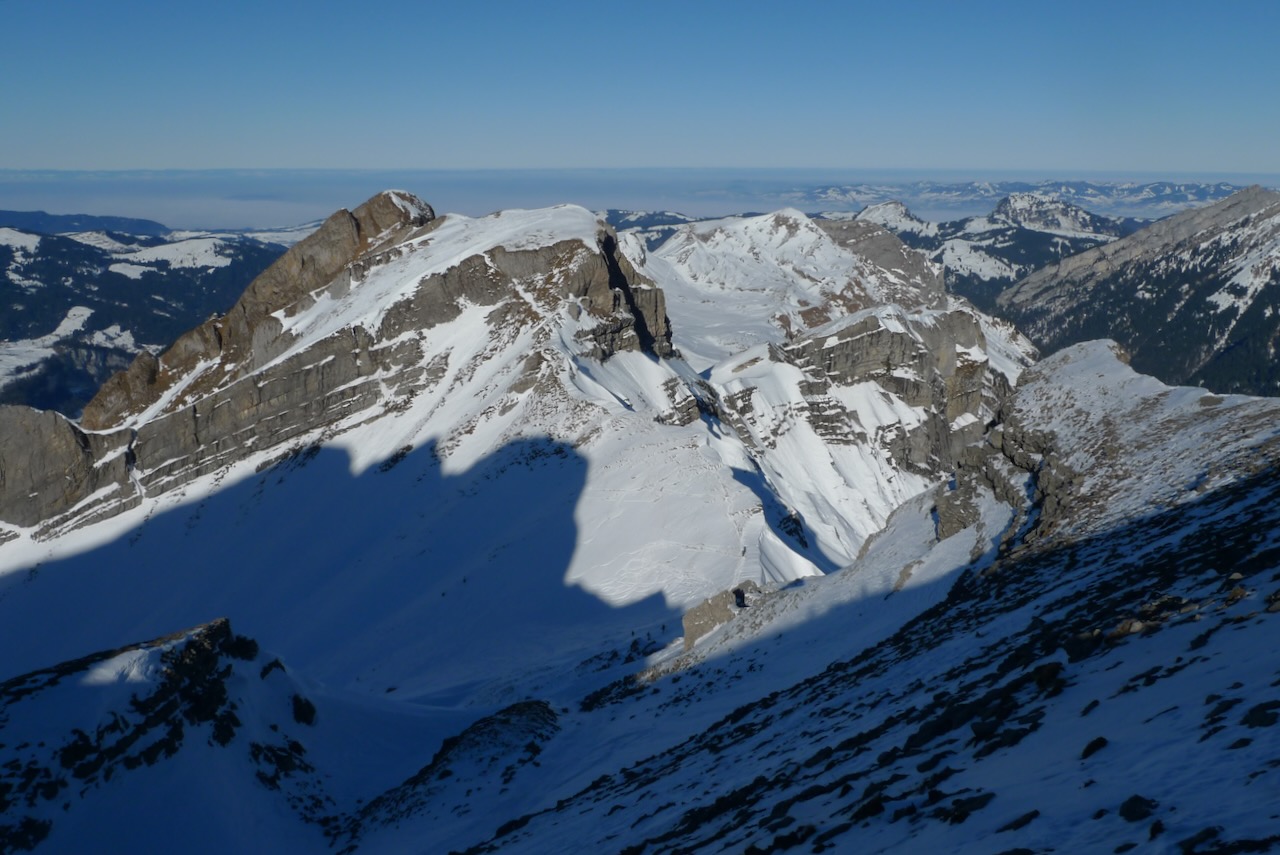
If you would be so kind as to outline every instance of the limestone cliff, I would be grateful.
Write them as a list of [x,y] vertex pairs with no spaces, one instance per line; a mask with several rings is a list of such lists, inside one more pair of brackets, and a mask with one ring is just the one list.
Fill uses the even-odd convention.
[[[467,238],[479,229],[463,217],[445,227],[429,206],[406,192],[392,191],[377,195],[353,211],[339,211],[253,282],[229,313],[185,333],[157,358],[146,353],[106,384],[86,409],[80,427],[54,414],[0,407],[0,521],[49,533],[74,509],[76,525],[133,506],[140,496],[167,492],[242,459],[248,452],[279,447],[283,455],[300,437],[339,433],[406,405],[422,390],[440,382],[448,366],[448,353],[437,360],[424,352],[421,336],[476,307],[491,307],[488,323],[498,336],[510,338],[560,312],[571,318],[582,355],[602,360],[627,349],[666,357],[673,353],[663,294],[616,251],[615,234],[584,211],[570,217],[577,232],[565,237],[516,234],[488,243]],[[334,303],[364,308],[350,320],[317,322]],[[540,362],[531,355],[522,384],[535,382]],[[438,254],[446,260],[428,264],[420,276],[411,272]]]

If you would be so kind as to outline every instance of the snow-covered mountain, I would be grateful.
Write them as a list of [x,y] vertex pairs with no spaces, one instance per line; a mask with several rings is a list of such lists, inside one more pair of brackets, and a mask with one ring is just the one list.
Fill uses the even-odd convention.
[[1096,215],[1056,198],[1041,194],[1019,193],[1002,198],[989,215],[937,223],[917,219],[899,200],[872,205],[855,215],[855,220],[878,223],[943,267],[948,288],[988,311],[994,310],[997,296],[1017,280],[1047,265],[1130,233],[1141,225],[1138,221],[1113,219]]
[[1077,346],[1033,366],[1028,342],[942,290],[937,271],[871,223],[819,224],[796,211],[681,225],[657,248],[575,206],[461,218],[394,190],[332,217],[253,282],[229,312],[186,333],[158,357],[144,354],[100,392],[79,423],[25,408],[0,407],[0,840],[10,849],[88,850],[105,837],[128,849],[334,851],[674,851],[1112,849],[1134,845],[1265,847],[1280,839],[1267,798],[1277,742],[1269,579],[1278,567],[1276,402],[1167,388],[1126,368],[1108,343]]
[[1037,343],[1050,351],[1092,337],[1114,338],[1130,351],[1135,367],[1172,383],[1202,384],[1218,391],[1280,395],[1280,373],[1275,356],[1280,337],[1280,194],[1254,186],[1223,201],[1161,221],[1123,239],[1050,265],[1026,277],[999,297],[999,312],[1025,329]]
[[[173,232],[151,221],[75,216],[28,215],[8,212],[6,220],[51,229],[99,225],[100,229],[45,233],[0,226],[0,300],[6,309],[0,316],[0,400],[59,410],[75,417],[107,377],[124,368],[142,349],[158,350],[194,324],[226,311],[248,284],[301,236],[292,230],[267,233]],[[102,229],[103,225],[138,229],[136,233]]]

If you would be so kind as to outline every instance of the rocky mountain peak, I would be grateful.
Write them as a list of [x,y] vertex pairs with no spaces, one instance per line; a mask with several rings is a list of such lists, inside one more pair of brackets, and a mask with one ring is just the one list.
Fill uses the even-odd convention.
[[1068,235],[1084,235],[1109,234],[1114,231],[1110,224],[1082,209],[1053,196],[1040,193],[1013,193],[1001,200],[993,211],[991,218],[1036,231]]
[[190,373],[199,364],[213,360],[224,362],[235,376],[242,376],[272,356],[272,343],[278,340],[279,324],[270,318],[331,283],[340,272],[362,255],[373,253],[405,236],[407,232],[428,227],[436,218],[431,206],[406,191],[383,191],[351,211],[342,209],[329,216],[317,231],[298,243],[253,281],[225,317],[211,319],[181,336],[158,357],[142,352],[128,371],[113,376],[86,407],[80,423],[89,430],[104,430],[120,426],[129,414],[139,412],[154,403],[180,378]]
[[892,200],[869,205],[856,215],[857,220],[878,224],[896,233],[935,234],[937,228],[936,224],[926,222],[917,218],[902,201]]
[[[24,444],[37,425],[50,423],[35,449],[0,443],[0,471],[12,468],[13,476],[0,483],[0,520],[27,527],[79,506],[74,524],[131,508],[145,492],[177,489],[190,480],[235,463],[254,450],[276,447],[314,431],[337,432],[407,407],[424,390],[436,386],[461,357],[453,344],[432,351],[427,332],[469,316],[477,365],[504,348],[528,348],[561,333],[574,355],[602,361],[627,350],[669,357],[673,352],[663,293],[618,250],[616,235],[590,212],[576,206],[501,212],[484,218],[436,217],[430,206],[410,194],[394,191],[377,195],[353,211],[340,210],[250,284],[232,310],[183,334],[158,357],[145,353],[107,383],[89,405],[79,426],[51,414],[0,410],[0,424],[10,424]],[[550,373],[545,355],[519,352],[524,368],[506,381],[521,395]],[[93,513],[79,503],[95,494]]]

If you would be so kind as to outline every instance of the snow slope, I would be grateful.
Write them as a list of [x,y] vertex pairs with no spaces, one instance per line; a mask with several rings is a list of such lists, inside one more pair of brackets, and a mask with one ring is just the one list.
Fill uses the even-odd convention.
[[784,341],[786,337],[862,308],[887,302],[890,290],[912,285],[923,293],[921,284],[906,282],[902,273],[881,267],[842,246],[808,217],[792,208],[761,216],[703,221],[679,227],[657,249],[647,251],[639,233],[623,233],[624,252],[665,290],[671,313],[684,321],[676,326],[676,345],[696,370],[759,343]]

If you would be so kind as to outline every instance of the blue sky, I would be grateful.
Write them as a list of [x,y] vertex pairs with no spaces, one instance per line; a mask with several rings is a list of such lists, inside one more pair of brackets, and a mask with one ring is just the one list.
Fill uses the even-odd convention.
[[0,0],[0,169],[412,168],[417,169],[586,167],[799,167],[1141,172],[1150,173],[1280,173],[1280,49],[1280,2],[855,2],[432,3],[383,0],[365,7],[348,2],[141,2],[137,0]]

